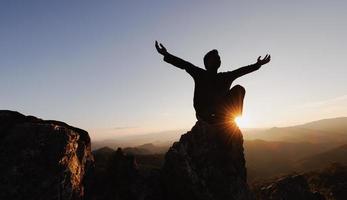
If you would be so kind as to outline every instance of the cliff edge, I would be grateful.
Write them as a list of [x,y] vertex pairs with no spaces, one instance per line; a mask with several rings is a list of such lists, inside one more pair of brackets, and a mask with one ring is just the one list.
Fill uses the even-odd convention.
[[247,183],[247,179],[244,154],[243,149],[243,137],[241,132],[238,127],[234,123],[219,125],[220,124],[212,125],[202,121],[197,121],[194,127],[188,132],[182,135],[179,141],[174,143],[165,156],[165,162],[162,171],[165,198],[170,200],[179,199],[214,200],[223,200],[227,199],[232,200],[244,200],[251,199],[251,195]]
[[84,194],[84,182],[94,162],[91,150],[90,137],[86,131],[70,126],[62,122],[54,121],[42,120],[32,116],[25,116],[17,112],[2,110],[0,112],[0,161],[0,199],[27,199],[78,200],[83,198]]

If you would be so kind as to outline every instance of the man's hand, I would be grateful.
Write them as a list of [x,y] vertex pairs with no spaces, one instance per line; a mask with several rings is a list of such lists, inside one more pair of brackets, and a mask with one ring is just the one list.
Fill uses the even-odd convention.
[[261,56],[258,57],[257,62],[256,64],[260,65],[260,66],[268,63],[269,62],[270,62],[271,57],[268,53],[264,58],[265,59],[261,59]]
[[168,54],[168,53],[165,47],[160,43],[160,48],[157,41],[155,41],[155,46],[159,54],[160,52],[161,55],[165,55],[164,56]]

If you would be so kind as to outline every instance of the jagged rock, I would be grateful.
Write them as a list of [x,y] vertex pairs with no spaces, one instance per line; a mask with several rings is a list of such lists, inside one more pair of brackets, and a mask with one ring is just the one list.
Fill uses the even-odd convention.
[[303,175],[288,175],[275,180],[271,180],[270,182],[258,184],[254,189],[256,196],[257,200],[325,200],[324,196],[319,193],[320,192],[314,191],[312,192],[310,189],[306,179]]
[[339,163],[333,163],[327,167],[320,170],[306,173],[305,176],[306,177],[311,189],[319,192],[323,195],[324,195],[327,200],[345,200],[347,197],[347,166]]
[[238,127],[234,124],[212,125],[202,121],[197,121],[194,127],[180,138],[179,142],[175,142],[165,156],[165,162],[162,171],[163,184],[165,188],[164,192],[165,198],[169,200],[180,199],[209,200],[244,200],[251,199],[250,191],[247,184],[245,162],[243,150],[243,139],[242,134]]
[[64,123],[56,121],[46,121],[30,116],[25,116],[17,112],[9,111],[0,111],[0,199],[5,199],[18,200],[22,199],[29,200],[44,200],[48,199],[55,200],[75,200],[82,199],[84,194],[84,182],[89,171],[93,164],[93,157],[91,153],[90,139],[87,131],[72,127]]

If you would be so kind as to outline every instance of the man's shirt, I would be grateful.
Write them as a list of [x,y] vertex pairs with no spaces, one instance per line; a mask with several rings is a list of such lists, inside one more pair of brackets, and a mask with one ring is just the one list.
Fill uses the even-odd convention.
[[216,110],[228,93],[233,81],[237,78],[243,75],[259,69],[260,66],[256,65],[256,64],[243,67],[233,71],[217,73],[210,73],[204,69],[197,67],[190,63],[170,54],[164,55],[164,61],[184,70],[191,75],[195,82],[194,95],[193,101],[195,110],[199,114],[211,114],[216,112]]

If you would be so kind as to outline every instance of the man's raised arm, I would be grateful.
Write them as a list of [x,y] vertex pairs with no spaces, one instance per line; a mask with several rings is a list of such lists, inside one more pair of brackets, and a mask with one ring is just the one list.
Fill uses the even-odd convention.
[[270,62],[271,57],[268,53],[264,58],[265,59],[261,59],[261,56],[259,56],[256,63],[254,64],[243,67],[240,68],[232,71],[228,72],[233,79],[235,79],[244,75],[250,73],[259,69],[260,69],[261,66]]
[[166,48],[160,43],[160,45],[159,47],[157,40],[155,43],[155,46],[158,52],[159,53],[164,56],[164,61],[165,61],[181,69],[185,69],[186,70],[190,68],[195,68],[196,66],[182,59],[168,53]]

